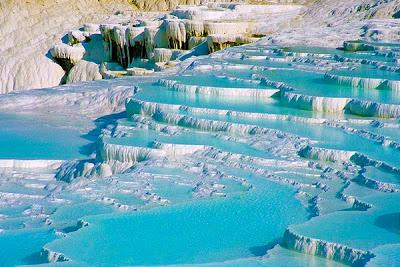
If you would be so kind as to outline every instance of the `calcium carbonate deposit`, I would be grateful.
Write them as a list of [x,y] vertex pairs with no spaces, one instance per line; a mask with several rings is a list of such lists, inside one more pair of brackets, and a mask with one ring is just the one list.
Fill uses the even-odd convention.
[[[86,0],[57,2],[37,1],[0,4],[1,15],[0,38],[4,47],[0,49],[0,244],[0,266],[269,266],[400,266],[400,20],[400,2],[371,0],[265,1],[96,1]],[[32,19],[13,20],[12,12]],[[57,7],[62,2],[65,6],[65,18]]]

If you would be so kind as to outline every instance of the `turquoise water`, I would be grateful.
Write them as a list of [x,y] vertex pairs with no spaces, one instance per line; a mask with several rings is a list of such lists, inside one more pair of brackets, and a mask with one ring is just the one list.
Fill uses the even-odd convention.
[[[399,192],[390,192],[399,187],[400,150],[395,146],[399,139],[398,120],[356,116],[343,112],[321,113],[283,106],[279,94],[269,97],[221,96],[194,94],[171,90],[157,83],[145,83],[123,79],[121,83],[137,84],[141,89],[133,98],[141,101],[199,108],[195,111],[170,106],[160,108],[165,115],[186,115],[192,118],[219,122],[220,131],[203,132],[201,122],[196,120],[166,124],[159,117],[145,114],[128,119],[124,113],[101,118],[108,125],[98,143],[90,143],[81,124],[92,127],[91,123],[81,122],[43,114],[0,115],[0,158],[31,159],[84,159],[114,171],[113,176],[103,177],[93,170],[94,176],[76,177],[69,183],[54,180],[54,170],[0,170],[0,266],[42,263],[46,261],[39,253],[43,248],[60,253],[70,260],[66,265],[76,266],[165,265],[240,266],[342,266],[350,262],[336,262],[285,248],[284,233],[288,227],[297,234],[372,252],[376,257],[368,263],[373,266],[397,264],[400,239]],[[395,64],[392,57],[385,58],[372,51],[352,53],[330,48],[306,47],[271,47],[255,44],[231,49],[232,54],[220,54],[197,60],[195,65],[219,65],[227,67],[220,71],[183,71],[180,75],[162,78],[188,85],[235,88],[267,89],[254,74],[291,86],[297,94],[337,98],[344,97],[399,105],[400,97],[395,91],[355,88],[328,81],[324,72],[347,76],[398,80],[398,73],[380,70],[366,61],[362,64],[351,62],[341,63],[336,55],[354,59],[363,59]],[[106,162],[82,154],[88,144],[94,146],[103,142],[130,147],[156,148],[155,143],[207,146],[207,150],[191,153],[190,148],[184,156],[155,153],[139,163],[124,162],[124,155],[114,155],[118,160]],[[356,151],[376,160],[382,161],[383,165],[364,162],[367,166],[344,159],[335,162],[310,160],[298,156],[306,145],[342,151]],[[231,123],[263,127],[277,130],[258,135],[256,131],[230,134]],[[205,109],[247,112],[238,116],[231,112],[218,116]],[[224,76],[254,79],[254,83],[224,78]],[[361,175],[371,180],[368,184],[360,182]],[[88,225],[81,228],[77,222],[83,219]],[[392,141],[391,146],[385,145],[383,137]],[[326,122],[308,120],[322,117]],[[73,173],[79,176],[81,170],[75,169]],[[376,127],[382,121],[387,127]],[[274,115],[291,115],[289,118]],[[342,69],[342,64],[352,69]],[[359,129],[352,132],[348,127]]]
[[[223,199],[198,201],[193,203],[156,209],[141,213],[88,218],[90,226],[70,235],[69,237],[47,245],[50,250],[62,252],[74,261],[96,264],[105,263],[113,265],[148,265],[216,262],[238,258],[256,256],[264,254],[268,245],[276,242],[288,224],[304,221],[307,214],[297,201],[293,199],[293,191],[281,186],[256,177],[249,177],[255,184],[254,192],[238,194]],[[98,244],[102,244],[102,250],[97,250]]]
[[337,262],[331,261],[318,257],[314,257],[293,251],[285,249],[279,246],[277,246],[269,252],[267,257],[264,260],[264,266],[269,266],[284,267],[288,266],[307,267],[317,267],[321,266],[334,267],[342,267],[347,265],[345,265]]
[[[314,125],[297,122],[288,121],[272,120],[237,118],[203,114],[189,114],[192,116],[199,118],[203,118],[211,120],[226,121],[247,124],[253,124],[269,128],[280,130],[311,139],[319,142],[318,146],[327,148],[357,151],[364,153],[374,159],[381,160],[392,164],[396,167],[400,162],[400,157],[398,157],[398,151],[394,149],[386,147],[383,147],[379,144],[371,140],[361,139],[356,135],[345,133],[341,129],[330,127],[323,125]],[[242,111],[251,111],[255,112],[256,105],[244,105],[243,102],[241,107],[233,110]],[[266,104],[260,110],[261,113],[270,113]],[[136,97],[142,100],[147,99],[140,94]],[[167,103],[170,104],[184,104],[184,102],[174,101],[174,103]],[[217,107],[210,104],[207,108],[225,108],[223,107]],[[282,115],[283,108],[277,113]],[[204,102],[202,101],[200,106],[205,107]],[[194,104],[194,107],[199,107],[200,102],[198,105]],[[159,99],[152,98],[152,102]],[[217,101],[218,97],[213,100]],[[187,101],[185,105],[189,105]],[[295,110],[289,108],[287,110]],[[277,109],[280,106],[276,105]]]
[[338,54],[341,56],[345,58],[354,59],[371,60],[381,62],[391,63],[395,61],[393,60],[395,59],[381,55],[377,55],[376,53],[372,52],[357,52],[353,53],[349,52],[343,52],[342,54]]
[[80,147],[90,142],[81,137],[82,133],[78,130],[67,127],[64,128],[52,125],[52,121],[48,122],[35,115],[25,114],[18,115],[4,114],[0,114],[0,144],[0,158],[7,159],[67,159],[80,158],[85,157],[79,151]]
[[365,177],[369,178],[387,183],[396,184],[400,184],[400,175],[395,173],[388,172],[371,167],[367,167],[364,176],[367,176]]
[[144,101],[171,104],[184,105],[193,107],[210,108],[222,109],[238,111],[264,113],[302,115],[311,117],[313,112],[303,111],[297,109],[281,106],[279,100],[271,98],[263,99],[253,99],[255,98],[241,96],[240,98],[236,97],[223,96],[219,97],[217,96],[185,94],[180,92],[166,90],[168,89],[161,86],[144,84],[140,86],[143,90],[136,95],[135,94],[135,99]]
[[371,125],[364,125],[350,124],[351,127],[361,130],[365,130],[373,133],[376,134],[384,136],[392,140],[399,142],[400,140],[400,133],[399,128],[395,127],[394,128],[388,127],[375,127]]
[[38,229],[36,230],[31,230],[11,231],[7,233],[0,234],[0,252],[1,266],[13,266],[27,264],[38,264],[47,262],[41,258],[39,253],[42,246],[51,241],[56,239],[57,237],[52,230],[44,229]]
[[[399,92],[388,90],[373,90],[335,84],[328,81],[324,78],[324,73],[319,73],[296,70],[287,71],[281,70],[262,71],[262,73],[265,77],[271,80],[284,82],[285,83],[296,88],[295,93],[314,96],[333,97],[351,98],[367,100],[384,103],[400,104],[400,96]],[[358,73],[351,71],[346,72],[340,71],[333,74],[344,74],[353,75],[358,77]]]
[[247,58],[241,59],[236,59],[233,58],[225,60],[229,63],[234,64],[235,64],[255,66],[265,67],[276,68],[287,68],[292,66],[289,63],[285,62],[276,61],[270,60],[261,60],[245,59]]
[[341,53],[343,52],[339,50],[334,48],[319,47],[301,46],[297,46],[293,47],[286,47],[282,48],[283,51],[288,52],[306,53],[325,54],[334,54]]
[[255,149],[246,144],[242,144],[238,142],[224,140],[215,136],[208,134],[209,133],[193,132],[181,133],[177,135],[172,135],[158,134],[152,130],[136,130],[131,132],[132,137],[124,137],[120,138],[106,139],[105,142],[132,146],[149,147],[153,147],[154,142],[159,142],[169,144],[197,145],[212,146],[219,149],[233,153],[243,154],[255,157],[272,158],[272,155],[263,151]]
[[112,208],[99,203],[93,202],[84,202],[79,204],[63,206],[57,209],[49,218],[55,221],[67,223],[76,222],[80,219],[85,216],[91,215],[111,213],[113,210]]
[[374,253],[378,255],[378,256],[374,258],[369,262],[368,263],[367,267],[388,266],[398,266],[400,263],[400,254],[399,256],[400,245],[396,244],[391,244],[393,245],[388,245],[380,246],[373,250]]
[[209,73],[201,74],[202,73],[194,75],[184,75],[172,77],[172,80],[179,81],[177,82],[192,85],[198,85],[216,87],[240,88],[257,88],[262,89],[266,87],[255,83],[251,83],[240,81],[236,81],[230,80],[221,76],[215,75]]
[[400,80],[400,74],[393,72],[381,70],[367,66],[363,66],[358,68],[349,70],[344,69],[332,71],[330,73],[341,76],[357,77],[364,78],[385,79],[393,80],[396,81]]
[[376,206],[365,212],[353,211],[337,212],[324,216],[314,218],[304,224],[293,227],[295,230],[310,237],[316,237],[331,241],[366,250],[385,244],[394,244],[400,242],[398,216],[392,214],[397,214],[400,210],[398,203],[400,197],[400,193],[386,194],[375,194],[373,193],[360,198]]

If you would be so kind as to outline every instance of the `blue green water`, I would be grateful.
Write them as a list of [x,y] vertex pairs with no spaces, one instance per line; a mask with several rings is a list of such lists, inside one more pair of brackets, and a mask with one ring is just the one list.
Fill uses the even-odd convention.
[[[154,209],[144,212],[115,216],[100,216],[88,218],[90,226],[73,233],[68,237],[47,245],[50,250],[61,252],[74,261],[95,264],[126,265],[154,265],[165,264],[218,262],[238,258],[251,257],[263,255],[270,244],[274,244],[289,224],[302,222],[306,219],[307,214],[303,207],[293,197],[294,192],[285,187],[268,181],[260,177],[248,176],[249,180],[254,183],[255,187],[254,191],[236,194],[226,198],[200,201],[186,204]],[[102,248],[98,249],[100,243]]]
[[0,144],[0,158],[7,159],[66,159],[81,158],[85,156],[80,153],[79,148],[84,145],[90,142],[81,137],[82,134],[79,130],[68,127],[55,126],[37,116],[28,114],[0,114]]
[[105,139],[106,143],[111,143],[124,145],[146,147],[153,147],[154,142],[158,142],[170,144],[197,145],[212,146],[219,149],[233,153],[243,154],[255,157],[272,158],[272,155],[264,151],[255,149],[248,145],[237,142],[225,140],[212,135],[208,133],[204,133],[191,131],[169,136],[164,134],[159,134],[153,130],[136,130],[131,132],[131,136],[128,137]]
[[[222,97],[174,91],[158,84],[138,84],[141,89],[133,98],[143,101],[203,108],[248,112],[255,116],[218,115],[165,108],[164,113],[183,115],[226,123],[222,132],[202,132],[181,124],[168,128],[155,117],[146,117],[157,129],[152,130],[138,120],[126,118],[111,121],[103,139],[104,143],[152,148],[156,142],[174,144],[211,146],[226,153],[197,153],[173,158],[160,153],[132,166],[122,174],[117,171],[110,177],[78,177],[69,184],[54,180],[49,171],[41,176],[37,173],[0,172],[0,232],[0,262],[0,266],[43,263],[45,259],[38,254],[42,248],[61,253],[71,261],[67,265],[76,266],[165,265],[172,264],[222,266],[341,266],[341,264],[286,249],[281,239],[287,227],[302,235],[377,253],[376,261],[371,261],[371,266],[398,261],[399,228],[399,193],[385,190],[400,185],[399,173],[376,166],[361,167],[351,162],[312,162],[299,157],[298,152],[306,145],[348,151],[356,151],[396,167],[400,166],[399,148],[382,144],[382,140],[347,132],[343,126],[349,126],[383,135],[397,142],[399,138],[398,128],[377,128],[364,119],[381,120],[377,118],[364,118],[342,113],[325,114],[282,106],[278,95],[271,98],[261,98],[238,96]],[[400,105],[400,96],[391,90],[369,90],[336,84],[324,78],[326,68],[313,66],[314,63],[292,62],[290,57],[305,57],[336,66],[336,55],[358,59],[367,59],[392,62],[394,58],[384,58],[374,52],[362,53],[350,53],[328,48],[301,47],[283,48],[283,52],[306,53],[311,55],[287,55],[271,48],[256,45],[232,49],[244,58],[206,58],[198,64],[247,65],[240,69],[197,73],[189,70],[184,75],[165,77],[183,84],[219,87],[265,89],[265,85],[220,77],[224,75],[252,79],[255,73],[270,80],[283,82],[295,88],[295,92],[306,95],[332,97],[346,97]],[[31,159],[65,159],[86,158],[81,149],[90,142],[82,136],[81,127],[43,116],[0,114],[0,158]],[[379,70],[371,65],[354,64],[354,70],[332,70],[334,74],[398,80],[398,73]],[[288,115],[307,118],[356,119],[357,123],[335,121],[338,126],[269,118],[259,118],[253,113]],[[252,125],[280,130],[263,135],[228,134],[229,123]],[[374,185],[357,183],[352,179],[361,176],[386,184],[381,189]],[[122,128],[121,135],[117,137],[106,136],[117,123]],[[88,226],[79,229],[77,222],[82,219],[88,222]],[[363,210],[352,202],[371,205]],[[33,211],[40,211],[40,216],[28,215]],[[48,227],[43,214],[48,214]],[[267,57],[251,59],[252,55]],[[389,120],[396,126],[399,121]],[[258,67],[285,69],[263,69]]]
[[[296,70],[287,71],[281,70],[262,71],[262,75],[271,80],[284,82],[285,83],[296,88],[294,92],[306,95],[317,96],[343,98],[351,98],[367,100],[383,103],[387,103],[400,104],[400,96],[399,92],[388,90],[373,90],[348,86],[335,84],[327,81],[324,77],[324,73],[319,73]],[[358,76],[357,72],[350,71],[346,72],[342,71],[343,72],[333,72],[336,74],[341,73],[351,75]]]
[[396,81],[400,80],[400,74],[395,72],[386,71],[378,69],[368,66],[360,66],[359,68],[353,69],[347,70],[349,69],[341,69],[332,71],[331,73],[336,75],[343,76],[355,77],[366,78],[383,79],[387,79]]
[[0,233],[0,252],[1,266],[13,266],[25,264],[35,264],[46,263],[46,261],[41,258],[39,253],[42,246],[51,241],[57,238],[53,231],[48,229],[34,229],[32,230],[27,230],[13,231],[5,233]]
[[[191,116],[202,118],[217,120],[227,120],[233,122],[259,125],[264,127],[276,129],[312,139],[320,142],[319,146],[327,148],[347,150],[355,151],[359,151],[375,159],[384,161],[396,165],[400,164],[400,158],[397,150],[382,146],[373,141],[359,138],[357,135],[348,134],[339,129],[337,129],[323,125],[313,125],[288,121],[236,118],[228,118],[224,116],[206,115],[200,115],[196,114]],[[240,102],[237,100],[238,105],[230,104],[230,100],[226,98],[213,97],[208,103],[202,99],[202,96],[196,97],[199,101],[185,101],[186,94],[179,92],[169,92],[161,87],[153,86],[146,86],[144,90],[138,94],[135,98],[146,101],[151,101],[170,104],[177,104],[186,105],[194,107],[201,107],[219,109],[226,109],[240,111],[279,114],[286,114],[286,111],[290,114],[299,116],[302,114],[312,114],[312,112],[304,111],[299,111],[293,108],[286,108],[282,107],[275,102],[271,105],[261,100],[253,100],[252,104],[246,104],[242,97]]]
[[222,97],[196,94],[196,95],[167,90],[167,88],[161,86],[144,84],[140,86],[143,90],[136,95],[135,94],[135,99],[151,102],[156,102],[170,104],[185,105],[193,107],[209,108],[213,108],[231,110],[249,112],[287,114],[295,114],[310,117],[314,115],[309,111],[304,111],[292,108],[280,106],[280,101],[272,98],[262,99],[256,99],[249,97],[232,97],[224,96]]
[[362,249],[371,249],[378,246],[386,244],[394,244],[400,242],[399,227],[400,227],[398,214],[400,210],[398,203],[400,196],[399,192],[387,195],[382,194],[372,194],[361,197],[362,200],[367,201],[375,206],[366,212],[354,211],[343,211],[337,212],[324,216],[314,218],[304,224],[293,227],[301,233],[311,237],[316,237],[351,246]]
[[200,73],[195,75],[184,75],[172,77],[172,79],[179,82],[184,84],[195,85],[208,86],[217,87],[240,88],[257,88],[261,89],[266,87],[255,83],[251,83],[240,81],[236,81],[228,79],[222,76],[214,75],[210,73],[206,73],[202,74]]

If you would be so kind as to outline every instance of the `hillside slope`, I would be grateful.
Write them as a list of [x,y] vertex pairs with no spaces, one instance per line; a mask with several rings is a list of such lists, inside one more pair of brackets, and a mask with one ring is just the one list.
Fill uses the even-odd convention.
[[[81,27],[86,22],[97,22],[102,21],[117,13],[129,13],[135,18],[135,13],[142,10],[149,11],[162,11],[174,8],[180,4],[197,4],[211,1],[208,0],[78,0],[6,0],[0,2],[0,76],[0,93],[5,93],[20,90],[49,87],[60,84],[65,74],[61,67],[46,56],[51,46],[63,37],[67,31]],[[338,46],[344,40],[359,38],[362,33],[361,29],[367,19],[376,18],[390,18],[398,14],[400,7],[400,0],[359,0],[353,1],[341,0],[337,1],[327,0],[241,0],[250,3],[298,3],[305,4],[304,12],[293,21],[288,21],[270,29],[271,35],[269,40],[280,43],[293,44],[301,44]]]

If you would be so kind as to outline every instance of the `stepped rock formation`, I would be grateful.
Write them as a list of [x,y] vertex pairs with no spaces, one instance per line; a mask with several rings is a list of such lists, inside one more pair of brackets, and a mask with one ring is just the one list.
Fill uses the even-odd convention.
[[[141,10],[152,11],[165,11],[174,9],[179,5],[205,4],[211,1],[197,0],[181,0],[171,1],[159,0],[149,1],[137,0],[129,1],[121,0],[115,1],[107,0],[97,1],[93,0],[75,1],[60,0],[56,2],[50,1],[6,1],[0,3],[0,25],[0,40],[2,44],[0,51],[0,94],[12,91],[54,86],[66,81],[67,74],[50,58],[48,51],[63,36],[73,43],[78,43],[84,40],[79,31],[70,31],[81,27],[85,23],[100,22],[114,14],[126,13],[134,17],[135,11]],[[371,18],[385,18],[395,16],[399,10],[399,0],[387,1],[336,1],[322,0],[319,1],[241,1],[246,3],[263,4],[269,3],[278,4],[305,4],[302,14],[291,23],[291,18],[273,18],[265,31],[271,33],[274,41],[290,43],[306,42],[316,44],[323,42],[338,46],[338,40],[351,39],[361,26],[358,21]],[[203,28],[210,34],[237,34],[238,30],[242,31],[247,27],[232,24],[233,32],[225,25],[227,32],[213,31],[213,25],[209,23],[203,26],[194,23],[177,26],[172,21],[166,25],[168,33],[173,34],[165,38],[171,40],[170,46],[174,48],[192,48],[202,42],[199,37]],[[211,44],[213,40],[208,40],[211,51],[225,47],[229,44],[242,44],[250,40],[231,36],[216,46]],[[365,32],[365,36],[380,36],[387,34],[384,29],[385,25],[378,24],[369,25]],[[137,39],[139,33],[131,32],[128,39],[131,43],[134,51],[143,46],[144,39]],[[192,20],[206,14],[200,11],[180,12],[178,8],[175,14],[185,15]],[[148,28],[146,34],[152,43],[153,38],[157,38],[156,33]],[[125,52],[117,50],[121,57],[126,57]],[[148,46],[146,53],[153,53]],[[322,32],[323,38],[319,38],[318,32]],[[299,33],[303,36],[298,40]],[[46,20],[42,20],[45,13]],[[345,31],[339,27],[347,28]],[[325,41],[331,39],[329,43]]]
[[[78,30],[71,29],[61,43],[56,43],[49,51],[49,57],[61,66],[65,72],[60,84],[98,79],[99,75],[94,76],[93,72],[97,72],[96,63],[103,78],[116,78],[128,75],[148,75],[156,71],[161,71],[167,68],[174,67],[186,59],[215,52],[225,48],[254,42],[259,40],[265,33],[267,26],[264,21],[265,16],[289,19],[296,15],[302,7],[298,5],[255,5],[232,3],[208,3],[203,5],[193,6],[179,6],[170,13],[161,15],[157,13],[121,13],[108,18],[100,24],[86,23]],[[75,66],[82,60],[93,64],[80,64],[79,68]],[[250,19],[246,16],[250,13],[254,16]],[[91,66],[90,70],[82,66]]]
[[152,1],[144,0],[130,0],[131,5],[132,4],[140,10],[147,11],[166,11],[171,10],[175,8],[179,5],[196,5],[203,4],[211,2],[245,2],[245,0],[236,1],[234,0],[210,0],[156,0],[150,0]]
[[[0,141],[0,265],[17,266],[31,261],[37,263],[67,261],[67,265],[166,265],[297,266],[400,266],[400,196],[400,19],[398,1],[383,0],[329,1],[251,1],[244,3],[189,1],[60,1],[1,2],[2,12],[10,14],[0,27],[0,39],[4,44],[0,51]],[[140,9],[159,11],[136,12]],[[16,240],[25,246],[15,246]]]
[[[339,47],[343,40],[352,40],[354,36],[358,36],[360,28],[364,26],[364,20],[371,19],[384,19],[393,18],[400,8],[400,0],[394,0],[383,1],[377,0],[358,0],[352,1],[340,0],[336,1],[326,0],[320,0],[316,1],[307,1],[307,7],[297,19],[291,22],[289,28],[273,35],[276,42],[281,42],[289,44],[299,43],[301,38],[302,44],[309,44],[317,46],[322,46],[327,45]],[[385,26],[382,25],[376,29],[379,32],[385,31]]]
[[[25,1],[21,0],[6,0],[0,2],[0,40],[2,44],[0,48],[0,94],[13,91],[47,87],[58,85],[65,78],[62,69],[48,57],[48,50],[72,29],[76,29],[88,22],[99,22],[117,12],[133,12],[139,8],[145,10],[168,10],[179,4],[187,4],[191,1],[177,1],[173,4],[168,1],[145,1],[135,2],[124,0],[86,0],[80,1],[60,0],[56,1],[44,0]],[[166,2],[171,3],[166,6]]]
[[124,1],[105,1],[89,0],[77,1],[61,0],[57,1],[43,0],[28,1],[16,0],[6,0],[0,2],[0,41],[2,44],[0,48],[0,93],[10,92],[16,90],[21,90],[48,87],[58,85],[63,78],[64,73],[58,64],[54,62],[46,55],[51,47],[71,29],[78,27],[86,22],[94,22],[99,19],[110,15],[121,7],[120,2],[125,7]]

